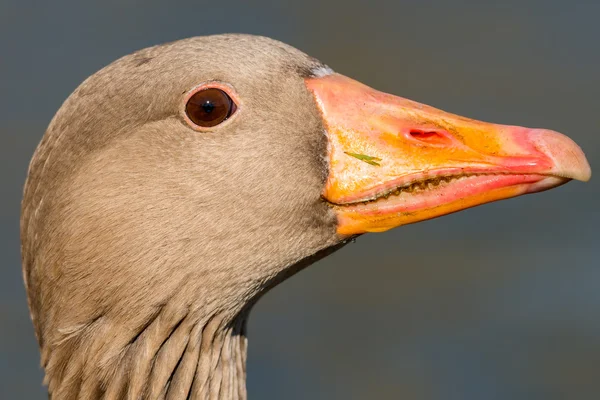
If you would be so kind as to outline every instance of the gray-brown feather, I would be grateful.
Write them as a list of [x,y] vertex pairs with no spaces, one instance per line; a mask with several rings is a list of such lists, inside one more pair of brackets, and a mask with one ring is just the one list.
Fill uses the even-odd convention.
[[[304,85],[303,77],[323,65],[297,50],[270,39],[241,35],[223,35],[190,39],[150,48],[122,58],[87,79],[65,102],[52,121],[31,162],[23,199],[21,230],[24,279],[50,393],[56,399],[108,397],[196,398],[242,398],[245,372],[245,318],[250,306],[270,285],[293,272],[295,263],[339,243],[333,215],[320,197],[327,171],[324,127],[312,97]],[[230,83],[241,98],[238,114],[222,129],[198,133],[187,126],[179,114],[185,92],[203,82],[216,80]]]

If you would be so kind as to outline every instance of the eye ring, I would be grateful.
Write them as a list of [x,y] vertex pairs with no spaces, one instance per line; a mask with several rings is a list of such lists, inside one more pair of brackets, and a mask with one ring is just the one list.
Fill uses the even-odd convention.
[[186,123],[193,129],[199,131],[208,131],[221,126],[229,122],[238,112],[240,107],[238,97],[232,87],[226,84],[218,82],[209,82],[198,85],[186,93],[181,109],[182,116]]

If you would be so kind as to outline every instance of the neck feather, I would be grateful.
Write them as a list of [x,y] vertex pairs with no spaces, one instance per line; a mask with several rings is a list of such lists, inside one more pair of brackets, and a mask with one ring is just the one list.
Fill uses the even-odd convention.
[[[271,288],[308,265],[343,246],[345,241],[323,248],[300,260],[275,269],[271,274],[260,270],[259,266],[244,269],[243,280],[235,279],[219,270],[210,271],[203,279],[182,274],[161,281],[161,285],[147,285],[161,290],[151,290],[144,286],[137,291],[124,293],[125,298],[116,300],[114,295],[101,296],[113,300],[107,305],[86,299],[70,302],[60,315],[52,313],[38,335],[42,351],[42,363],[46,371],[46,382],[52,399],[163,399],[167,400],[200,399],[246,399],[246,322],[251,308],[261,296]],[[82,315],[86,322],[80,323]]]
[[246,400],[246,359],[247,349],[246,328],[247,310],[231,320],[229,313],[217,313],[200,321],[191,314],[177,317],[167,306],[156,313],[153,319],[124,346],[119,346],[120,339],[103,333],[110,333],[110,327],[102,317],[71,335],[57,347],[67,352],[76,346],[78,351],[72,352],[67,363],[54,364],[55,357],[49,357],[46,380],[52,398],[61,399],[81,398],[128,399],[162,399],[169,400],[192,399],[225,399]]

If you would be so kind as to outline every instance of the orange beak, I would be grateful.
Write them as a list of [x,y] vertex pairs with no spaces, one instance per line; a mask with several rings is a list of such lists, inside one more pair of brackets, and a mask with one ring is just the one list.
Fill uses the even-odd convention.
[[455,115],[409,100],[380,92],[339,74],[307,79],[306,84],[313,93],[322,113],[329,144],[328,149],[329,172],[323,196],[338,214],[338,233],[345,235],[384,231],[395,227],[436,217],[485,203],[549,189],[573,179],[588,181],[591,176],[591,169],[581,149],[569,138],[554,131],[493,124],[474,120]]

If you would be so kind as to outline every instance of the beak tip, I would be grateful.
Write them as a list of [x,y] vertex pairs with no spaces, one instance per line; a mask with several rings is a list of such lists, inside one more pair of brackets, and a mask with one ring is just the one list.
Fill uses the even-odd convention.
[[582,173],[580,177],[574,178],[584,182],[588,182],[591,178],[592,174],[590,165],[588,164],[586,159],[586,161],[587,167]]
[[532,138],[533,143],[538,150],[551,160],[552,166],[550,173],[564,178],[573,179],[585,182],[589,181],[591,177],[591,168],[582,149],[572,140],[568,137],[560,133],[554,131],[541,129],[536,129]]

